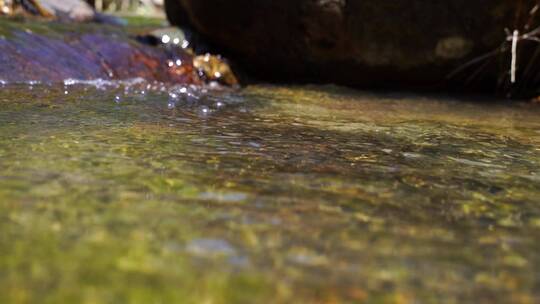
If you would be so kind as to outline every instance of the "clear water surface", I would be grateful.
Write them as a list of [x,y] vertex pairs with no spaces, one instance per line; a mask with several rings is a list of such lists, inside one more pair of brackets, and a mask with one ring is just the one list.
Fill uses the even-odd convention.
[[4,85],[0,91],[0,303],[540,303],[540,107],[536,106],[401,94],[366,93],[329,86],[317,87],[252,86],[238,91],[208,91],[178,88],[161,90],[141,84],[70,83],[66,85]]

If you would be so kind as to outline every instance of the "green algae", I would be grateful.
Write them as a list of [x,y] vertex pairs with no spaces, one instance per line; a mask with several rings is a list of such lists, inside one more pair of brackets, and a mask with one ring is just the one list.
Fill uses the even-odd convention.
[[122,19],[126,21],[128,26],[130,27],[149,28],[158,28],[168,24],[167,20],[163,17],[163,18],[158,17],[136,16],[121,16]]
[[442,98],[356,92],[333,87],[251,87],[239,92],[211,92],[194,102],[182,101],[170,108],[166,93],[128,94],[115,103],[122,90],[83,88],[71,88],[66,96],[63,88],[8,86],[0,90],[0,303],[419,303],[535,303],[540,295],[540,200],[540,109],[502,104],[489,105]]

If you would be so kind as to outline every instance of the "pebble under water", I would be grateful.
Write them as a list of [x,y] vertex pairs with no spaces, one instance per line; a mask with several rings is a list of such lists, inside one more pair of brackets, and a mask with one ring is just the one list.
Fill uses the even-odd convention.
[[253,86],[237,91],[185,87],[169,88],[136,80],[125,83],[67,81],[64,85],[2,84],[0,91],[0,303],[540,303],[540,106],[478,102],[440,97],[358,92],[331,86]]

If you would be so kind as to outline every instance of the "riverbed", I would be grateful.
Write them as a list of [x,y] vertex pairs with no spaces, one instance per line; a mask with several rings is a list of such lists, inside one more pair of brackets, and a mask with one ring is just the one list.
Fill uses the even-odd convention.
[[249,86],[240,90],[167,87],[141,81],[111,83],[104,81],[86,82],[69,81],[61,85],[33,83],[3,84],[0,90],[0,303],[499,303],[538,303],[540,296],[540,106],[480,98],[356,91],[334,86]]

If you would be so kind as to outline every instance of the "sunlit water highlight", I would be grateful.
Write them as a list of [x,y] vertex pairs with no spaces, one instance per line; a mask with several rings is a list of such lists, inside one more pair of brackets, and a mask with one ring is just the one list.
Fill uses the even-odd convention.
[[98,81],[84,82],[70,80],[59,86],[36,84],[3,84],[0,93],[0,303],[364,303],[538,303],[540,294],[540,115],[539,107],[462,101],[437,97],[422,97],[403,94],[374,94],[331,87],[290,87],[256,86],[237,91],[168,86],[136,80],[120,83]]

